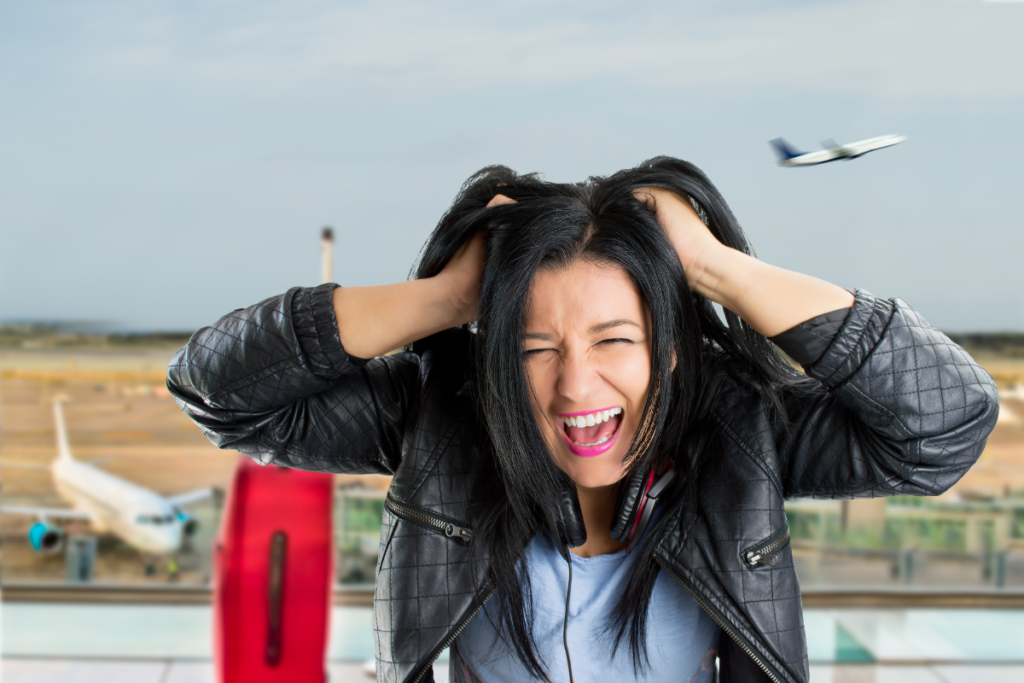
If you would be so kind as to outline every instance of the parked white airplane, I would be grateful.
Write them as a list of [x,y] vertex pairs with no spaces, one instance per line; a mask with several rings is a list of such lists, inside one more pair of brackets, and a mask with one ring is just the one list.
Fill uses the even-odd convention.
[[[70,451],[61,404],[58,399],[53,404],[57,435],[58,456],[49,467],[57,492],[73,507],[66,509],[8,505],[0,506],[1,512],[36,516],[38,521],[29,531],[29,541],[37,551],[56,552],[61,548],[64,534],[61,528],[50,523],[50,519],[88,520],[95,531],[113,533],[144,553],[161,555],[178,551],[184,538],[193,535],[198,526],[197,521],[185,513],[180,507],[210,497],[212,489],[208,488],[170,497],[166,497],[97,468],[89,463],[74,459]],[[0,463],[15,466],[26,466],[16,463]]]
[[1024,383],[1017,383],[1004,390],[999,390],[999,397],[1002,399],[1013,399],[1021,401],[1024,401]]
[[781,137],[770,141],[779,158],[779,166],[797,166],[814,165],[842,159],[848,160],[855,158],[872,151],[895,145],[907,139],[904,135],[886,135],[844,145],[837,145],[832,139],[822,142],[823,150],[814,152],[802,152],[794,148]]

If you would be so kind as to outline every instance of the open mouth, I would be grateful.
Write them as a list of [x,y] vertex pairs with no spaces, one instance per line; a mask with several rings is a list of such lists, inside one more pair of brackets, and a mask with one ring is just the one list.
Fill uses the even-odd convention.
[[622,408],[616,406],[588,412],[562,414],[558,416],[562,435],[569,449],[576,455],[583,457],[593,457],[608,451],[616,442],[623,416]]

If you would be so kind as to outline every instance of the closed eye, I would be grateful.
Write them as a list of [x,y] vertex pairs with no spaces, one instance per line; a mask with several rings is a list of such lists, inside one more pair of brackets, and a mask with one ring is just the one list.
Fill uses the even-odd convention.
[[547,351],[556,351],[556,349],[550,348],[540,348],[534,349],[524,350],[522,355],[525,358]]
[[615,344],[619,343],[632,344],[636,343],[633,340],[625,338],[613,338],[599,341],[597,344]]

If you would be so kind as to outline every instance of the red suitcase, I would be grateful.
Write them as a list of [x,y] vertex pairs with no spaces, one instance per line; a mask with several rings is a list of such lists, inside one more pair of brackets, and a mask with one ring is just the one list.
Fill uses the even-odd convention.
[[329,620],[333,582],[332,517],[333,476],[272,466],[260,466],[247,457],[241,457],[228,493],[216,545],[213,588],[215,665],[220,683],[324,683]]

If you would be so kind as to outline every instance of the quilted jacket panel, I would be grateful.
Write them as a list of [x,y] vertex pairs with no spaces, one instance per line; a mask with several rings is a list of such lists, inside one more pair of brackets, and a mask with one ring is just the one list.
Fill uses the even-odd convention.
[[[774,566],[748,566],[743,553],[787,530],[784,503],[786,497],[848,497],[938,493],[953,485],[979,456],[998,415],[997,393],[992,379],[962,350],[900,301],[883,301],[858,290],[853,309],[825,355],[806,371],[819,382],[813,391],[785,396],[789,425],[770,420],[764,404],[740,377],[728,377],[729,389],[717,412],[724,452],[703,470],[698,520],[687,532],[678,520],[652,545],[659,561],[776,679],[804,683],[808,674],[799,585],[788,545],[782,549]],[[394,474],[389,496],[398,503],[472,529],[473,474],[482,466],[478,445],[481,435],[467,391],[468,332],[453,330],[434,337],[421,353],[406,352],[365,361],[349,358],[342,349],[331,302],[332,284],[310,289],[299,288],[232,313],[196,334],[169,364],[168,386],[181,407],[217,447],[236,449],[261,462],[326,472]],[[481,568],[469,565],[469,544],[432,526],[385,512],[376,586],[374,622],[379,681],[431,680],[431,659],[486,599]]]

